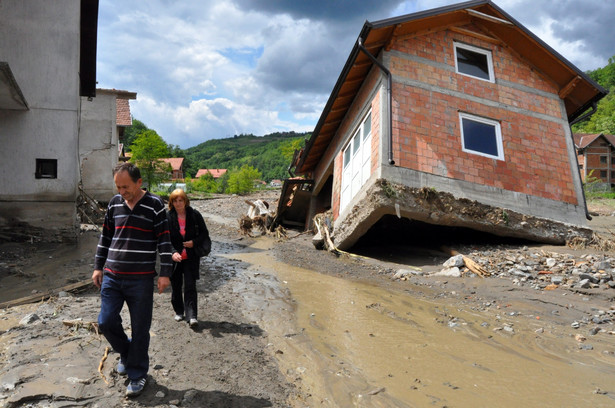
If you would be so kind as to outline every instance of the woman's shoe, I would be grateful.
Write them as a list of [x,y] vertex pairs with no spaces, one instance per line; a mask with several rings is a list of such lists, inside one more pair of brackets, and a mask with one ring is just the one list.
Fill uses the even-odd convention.
[[197,327],[198,323],[197,319],[193,318],[192,317],[189,321],[189,324],[191,328],[193,328]]
[[184,316],[179,314],[176,314],[174,318],[175,321],[179,322],[183,320],[184,318]]

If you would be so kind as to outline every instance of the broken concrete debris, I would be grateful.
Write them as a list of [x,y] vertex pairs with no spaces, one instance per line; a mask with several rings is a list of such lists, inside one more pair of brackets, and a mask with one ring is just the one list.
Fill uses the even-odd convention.
[[[473,252],[467,257],[458,254],[447,259],[443,264],[443,269],[433,274],[435,276],[463,276],[473,271],[467,265],[467,259],[473,259],[489,276],[512,279],[515,285],[529,285],[538,290],[552,290],[558,288],[581,289],[615,289],[615,257],[608,257],[604,255],[585,254],[578,256],[553,252],[539,251],[534,251],[527,247],[516,250],[501,250],[497,249],[480,252]],[[394,279],[406,278],[417,273],[407,273],[400,269],[394,274]]]

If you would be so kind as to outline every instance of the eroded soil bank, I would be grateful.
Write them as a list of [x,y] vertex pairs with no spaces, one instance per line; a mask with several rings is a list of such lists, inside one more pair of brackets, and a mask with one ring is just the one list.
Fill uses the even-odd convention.
[[[309,407],[532,406],[612,406],[615,402],[615,329],[610,312],[615,304],[615,291],[602,287],[579,290],[561,287],[551,290],[515,281],[513,276],[481,278],[468,274],[458,278],[416,274],[405,280],[392,279],[398,269],[436,271],[446,258],[441,255],[415,257],[408,248],[378,257],[338,256],[312,248],[311,235],[288,231],[289,239],[278,241],[255,231],[252,238],[239,235],[237,220],[247,210],[244,196],[192,202],[204,215],[214,242],[212,256],[203,260],[199,294],[199,328],[194,331],[173,320],[169,293],[155,296],[149,383],[143,395],[131,401],[124,398],[125,380],[114,371],[117,355],[110,353],[99,374],[98,369],[107,344],[87,323],[97,320],[99,297],[94,289],[0,311],[0,406],[60,407],[65,406],[116,407]],[[90,277],[96,233],[86,233],[80,247],[3,244],[1,248],[0,301]],[[578,257],[593,251],[541,246],[531,250],[571,252]],[[604,231],[615,230],[615,218],[605,213],[598,218]],[[515,252],[521,248],[481,246],[472,250]],[[253,196],[275,202],[276,196]]]

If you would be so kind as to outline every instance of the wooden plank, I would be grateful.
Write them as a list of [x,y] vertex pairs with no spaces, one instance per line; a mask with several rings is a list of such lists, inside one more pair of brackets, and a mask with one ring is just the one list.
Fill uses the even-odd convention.
[[32,303],[41,302],[46,300],[53,296],[54,296],[63,291],[69,292],[77,290],[93,284],[91,278],[83,281],[71,284],[55,289],[53,289],[43,293],[39,293],[24,297],[5,302],[0,304],[1,309]]

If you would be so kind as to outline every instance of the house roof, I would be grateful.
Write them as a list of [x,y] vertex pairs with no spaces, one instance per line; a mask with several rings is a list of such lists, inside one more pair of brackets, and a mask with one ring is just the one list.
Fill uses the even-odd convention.
[[137,98],[137,93],[124,90],[112,89],[106,89],[100,88],[95,91],[100,94],[112,94],[116,96],[116,126],[122,126],[126,127],[132,125],[132,117],[131,117],[129,100]]
[[228,169],[199,169],[196,174],[194,178],[198,178],[208,173],[212,174],[213,178],[215,179],[220,177],[226,173]]
[[132,126],[132,120],[130,110],[129,100],[125,99],[118,98],[116,101],[116,126]]
[[576,133],[573,135],[574,139],[575,145],[577,149],[583,149],[590,145],[597,139],[602,137],[615,148],[615,135],[610,135],[602,133],[592,134],[588,134]]
[[185,158],[162,158],[161,160],[166,163],[170,164],[172,168],[172,170],[181,170],[184,159]]
[[475,0],[448,6],[373,22],[366,21],[338,79],[328,101],[296,167],[297,173],[305,173],[313,170],[336,133],[346,114],[373,65],[371,59],[359,49],[358,40],[361,39],[363,45],[372,55],[376,56],[389,45],[394,36],[420,35],[442,28],[454,28],[459,31],[464,29],[458,27],[470,23],[480,26],[486,34],[481,36],[491,41],[505,44],[526,61],[537,71],[552,80],[558,87],[560,96],[564,101],[569,122],[576,119],[608,92],[491,1],[487,0]]

